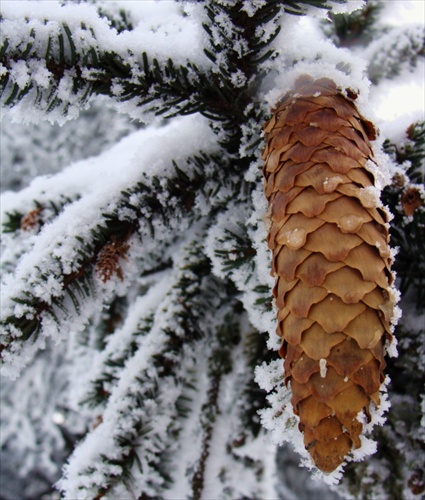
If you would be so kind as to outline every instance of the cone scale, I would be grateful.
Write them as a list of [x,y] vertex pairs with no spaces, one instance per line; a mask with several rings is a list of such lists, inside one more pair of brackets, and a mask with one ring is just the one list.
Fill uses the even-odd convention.
[[379,389],[384,379],[384,343],[391,340],[390,325],[394,305],[391,290],[392,281],[387,216],[375,196],[374,177],[366,168],[367,161],[374,161],[370,141],[375,138],[374,126],[360,115],[352,99],[356,95],[348,91],[344,96],[330,79],[313,80],[309,77],[303,77],[297,82],[296,89],[279,103],[265,129],[266,145],[263,155],[264,165],[265,193],[269,203],[270,225],[267,244],[272,251],[272,273],[276,279],[273,292],[277,309],[277,334],[283,338],[279,354],[284,358],[285,383],[291,387],[293,412],[299,416],[299,428],[304,436],[304,444],[316,466],[325,473],[330,473],[340,465],[351,450],[360,448],[363,425],[357,417],[361,411],[370,419],[370,409],[380,403]]

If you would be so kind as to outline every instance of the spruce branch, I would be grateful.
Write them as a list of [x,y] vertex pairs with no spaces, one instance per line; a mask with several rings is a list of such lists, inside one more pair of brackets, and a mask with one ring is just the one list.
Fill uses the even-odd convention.
[[[200,250],[199,243],[203,229],[198,227],[199,235],[196,231],[184,244],[181,259],[176,260],[171,283],[167,275],[132,307],[127,321],[112,339],[102,355],[103,359],[91,375],[95,401],[101,396],[104,400],[96,407],[103,412],[100,423],[74,453],[61,487],[69,496],[82,494],[100,498],[104,494],[120,497],[130,490],[125,478],[138,488],[137,497],[143,494],[153,496],[160,495],[169,480],[168,465],[174,454],[176,440],[190,407],[190,397],[194,374],[202,366],[196,362],[200,358],[217,355],[214,350],[202,354],[206,344],[216,345],[213,316],[218,300],[227,308],[228,289],[210,274],[210,264]],[[91,456],[90,464],[81,459],[95,434],[104,436],[103,444]],[[109,443],[115,442],[113,457],[108,455]],[[135,314],[139,327],[134,331]],[[161,292],[165,287],[169,287],[165,296]],[[205,314],[199,315],[198,310],[204,310]]]
[[[84,394],[80,396],[81,404],[95,409],[99,411],[103,411],[112,392],[119,380],[120,372],[124,367],[127,361],[133,357],[140,345],[141,338],[149,334],[152,328],[154,320],[154,312],[148,307],[146,311],[138,319],[137,329],[133,330],[130,325],[124,324],[112,332],[120,331],[120,335],[112,338],[108,341],[102,352],[100,361],[96,365],[90,372],[90,382]],[[141,299],[136,300],[134,307],[138,307],[142,304],[145,305],[143,295]],[[130,310],[127,317],[133,317],[132,311]]]
[[192,478],[192,492],[194,500],[200,500],[205,486],[205,472],[206,466],[209,456],[212,437],[216,415],[219,410],[218,407],[218,396],[220,385],[220,378],[218,374],[212,379],[210,387],[207,394],[208,397],[202,408],[204,420],[203,425],[203,433],[202,449],[197,466],[197,468]]
[[[229,121],[233,124],[242,120],[244,107],[248,104],[247,91],[234,90],[227,82],[233,77],[228,74],[215,75],[186,60],[184,65],[176,64],[170,57],[160,61],[144,52],[135,55],[131,50],[124,56],[99,45],[93,28],[86,27],[82,22],[81,30],[90,42],[80,46],[75,40],[76,36],[67,25],[53,22],[45,24],[51,28],[49,33],[44,24],[32,26],[28,34],[28,44],[14,43],[4,35],[0,51],[0,62],[3,68],[0,83],[3,107],[13,107],[25,98],[38,110],[48,114],[55,112],[54,118],[74,117],[96,94],[105,95],[118,103],[130,101],[135,108],[149,114],[153,113],[167,117],[190,114],[198,112],[211,119]],[[25,20],[21,21],[13,20],[13,27],[17,30],[29,29]],[[6,33],[10,30],[12,22],[4,19]]]
[[[265,315],[273,314],[271,305],[273,299],[268,284],[261,282],[258,273],[258,263],[263,257],[258,253],[255,241],[255,231],[246,220],[246,214],[252,213],[253,209],[250,199],[237,211],[231,203],[226,211],[220,214],[210,229],[206,245],[207,251],[212,263],[215,274],[223,279],[230,279],[241,293],[241,299],[247,311],[256,311],[256,314]],[[251,318],[252,323],[257,326],[258,322]],[[259,324],[257,329],[261,330]]]
[[418,24],[404,28],[394,28],[388,31],[386,35],[382,36],[368,48],[368,58],[370,62],[368,68],[368,75],[373,84],[377,84],[383,79],[390,79],[402,74],[403,71],[411,71],[415,69],[418,63],[419,59],[425,57],[425,30],[422,24]]
[[334,41],[337,46],[344,47],[349,47],[358,45],[363,46],[367,45],[377,37],[378,31],[378,24],[381,12],[383,8],[383,3],[373,0],[369,0],[362,9],[353,12],[348,14],[344,13],[338,14],[330,13],[328,20],[323,22],[322,26],[326,34]]
[[311,7],[321,9],[332,10],[332,3],[339,4],[346,3],[346,0],[330,0],[330,2],[323,0],[277,0],[273,3],[278,3],[284,7],[285,12],[296,15],[304,15],[308,13]]
[[[169,57],[163,57],[161,61],[145,52],[138,53],[129,48],[126,54],[119,54],[98,42],[96,34],[99,30],[105,38],[105,27],[99,19],[99,26],[92,27],[81,20],[81,27],[71,29],[65,22],[45,20],[31,20],[3,19],[3,35],[0,47],[0,61],[2,68],[0,83],[2,102],[5,107],[15,106],[24,98],[41,111],[49,113],[55,111],[55,117],[73,116],[90,101],[93,95],[99,94],[106,95],[116,102],[131,101],[136,109],[142,109],[147,112],[171,116],[198,112],[217,120],[241,119],[242,111],[247,103],[246,92],[233,92],[229,80],[233,77],[221,68],[218,76],[186,60],[184,64],[177,64]],[[11,30],[29,33],[26,42],[12,38],[10,34]],[[117,36],[109,26],[110,37]],[[256,36],[258,45],[261,37]]]
[[384,149],[392,158],[398,167],[398,171],[393,178],[393,183],[384,190],[383,199],[390,207],[394,216],[391,226],[391,236],[393,244],[397,246],[399,250],[394,265],[399,281],[400,290],[404,295],[412,286],[416,293],[416,305],[421,308],[425,299],[425,263],[424,259],[425,251],[425,239],[424,235],[425,219],[424,171],[425,151],[425,122],[419,122],[411,125],[406,132],[404,141],[400,144],[395,144],[386,139],[384,143]]
[[[40,111],[50,113],[55,110],[55,119],[68,115],[73,118],[95,94],[106,94],[117,102],[133,99],[136,108],[159,98],[174,111],[195,112],[199,106],[199,100],[188,98],[197,91],[191,80],[196,80],[198,88],[202,87],[198,74],[203,75],[202,71],[182,57],[183,65],[173,62],[169,56],[148,56],[134,38],[134,49],[131,45],[120,54],[111,49],[118,35],[105,18],[99,18],[97,23],[87,22],[82,11],[80,24],[74,22],[70,27],[64,20],[66,7],[63,14],[55,12],[51,15],[47,12],[44,18],[36,19],[2,18],[2,37],[0,41],[0,57],[1,69],[0,85],[3,107],[13,107],[25,98]],[[25,35],[24,41],[13,36],[14,31]],[[178,59],[177,54],[173,54],[173,60]]]
[[[223,197],[215,179],[216,168],[220,165],[218,156],[199,153],[181,164],[172,166],[169,174],[161,179],[156,175],[142,174],[143,180],[135,183],[131,180],[128,189],[121,191],[113,205],[95,207],[96,215],[82,226],[78,214],[86,204],[85,197],[75,202],[49,226],[48,230],[32,241],[34,245],[33,252],[29,251],[15,274],[5,278],[10,285],[2,303],[3,311],[2,357],[7,356],[6,351],[20,351],[27,340],[31,339],[30,345],[39,345],[45,335],[49,336],[61,326],[65,327],[76,316],[84,318],[83,310],[87,297],[95,295],[100,302],[109,301],[111,293],[107,281],[115,275],[122,278],[123,257],[130,258],[128,245],[144,245],[143,255],[149,257],[149,246],[160,240],[166,245],[178,237],[179,228],[186,227],[197,218],[195,204],[201,201],[203,208],[208,202],[212,210],[219,210],[223,203],[227,203],[227,193],[232,192],[234,179],[229,175],[222,185]],[[64,219],[68,221],[68,235],[55,236],[57,227],[62,228]],[[95,277],[98,272],[105,282],[105,286]],[[80,229],[74,233],[72,228],[76,225]],[[215,192],[214,198],[211,192],[213,184]],[[120,249],[111,254],[111,248]],[[133,260],[137,254],[133,248]],[[41,331],[42,338],[36,339]],[[49,240],[47,247],[45,241]]]

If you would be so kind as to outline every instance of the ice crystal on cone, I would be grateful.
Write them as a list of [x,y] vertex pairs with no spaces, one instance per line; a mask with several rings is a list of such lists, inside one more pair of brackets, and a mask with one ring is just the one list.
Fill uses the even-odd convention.
[[280,353],[284,359],[285,383],[291,386],[293,412],[300,417],[299,429],[303,432],[305,446],[317,467],[325,473],[330,473],[339,467],[350,452],[361,448],[364,425],[359,417],[360,412],[370,421],[372,409],[380,405],[380,387],[384,380],[385,346],[392,340],[391,327],[394,304],[387,216],[377,197],[374,177],[366,167],[368,162],[373,161],[373,152],[369,140],[375,139],[374,126],[360,115],[353,102],[345,97],[330,79],[313,80],[304,76],[297,83],[297,89],[280,102],[265,127],[266,145],[263,155],[264,160],[265,192],[269,202],[271,223],[268,236],[268,244],[273,253],[272,272],[276,277],[274,291],[278,323],[277,332],[282,338]]

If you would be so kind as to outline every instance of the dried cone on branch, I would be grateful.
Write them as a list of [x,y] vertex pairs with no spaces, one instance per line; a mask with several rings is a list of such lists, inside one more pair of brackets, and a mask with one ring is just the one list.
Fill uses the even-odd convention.
[[362,118],[351,99],[343,95],[332,81],[324,79],[314,81],[307,76],[298,81],[295,93],[284,98],[265,127],[266,137],[264,160],[265,192],[269,201],[271,224],[268,236],[268,244],[273,253],[272,272],[276,277],[274,292],[278,314],[278,333],[282,338],[281,355],[284,359],[285,383],[291,385],[293,411],[299,417],[305,445],[317,467],[327,473],[337,469],[351,449],[359,448],[362,423],[356,418],[361,410],[369,418],[370,404],[379,406],[379,389],[383,379],[385,341],[391,339],[390,324],[394,304],[390,287],[392,280],[386,213],[378,205],[373,175],[365,168],[367,161],[374,158],[369,140],[375,139],[373,125]]

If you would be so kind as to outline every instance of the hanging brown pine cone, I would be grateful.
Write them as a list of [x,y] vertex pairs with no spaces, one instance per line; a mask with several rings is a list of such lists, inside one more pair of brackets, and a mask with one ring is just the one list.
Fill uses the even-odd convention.
[[390,325],[394,304],[390,288],[393,278],[390,269],[389,239],[386,214],[377,204],[374,187],[374,176],[364,167],[373,154],[369,140],[375,138],[373,125],[359,114],[353,102],[343,95],[331,80],[304,77],[298,81],[296,90],[281,101],[265,128],[266,146],[263,156],[264,160],[265,192],[269,202],[271,225],[268,236],[268,244],[273,253],[272,272],[276,277],[274,295],[278,312],[278,333],[282,338],[281,355],[284,359],[285,382],[291,384],[293,412],[299,417],[305,445],[317,467],[327,473],[336,469],[352,449],[359,448],[362,425],[356,417],[362,410],[368,418],[370,403],[379,406],[379,389],[383,380],[385,342],[391,340]]

